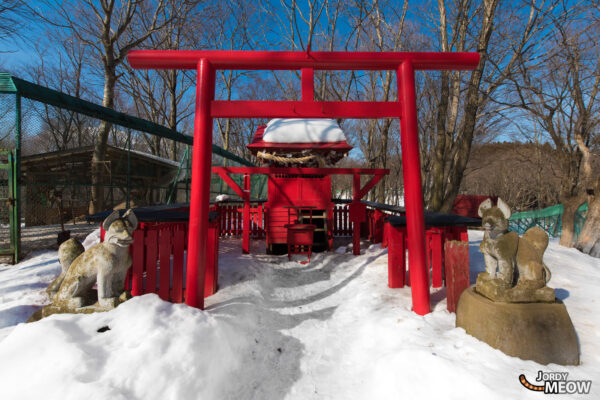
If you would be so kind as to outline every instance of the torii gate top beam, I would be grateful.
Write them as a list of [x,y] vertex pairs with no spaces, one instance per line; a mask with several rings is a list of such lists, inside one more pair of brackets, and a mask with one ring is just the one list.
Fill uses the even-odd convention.
[[473,69],[479,64],[479,54],[468,52],[441,53],[437,52],[311,52],[259,51],[221,51],[167,50],[136,50],[128,53],[128,60],[132,67],[138,69],[196,69],[201,59],[207,59],[214,69],[229,70],[296,70],[304,68],[312,68],[316,70],[396,70],[404,61],[409,61],[415,70],[466,70]]

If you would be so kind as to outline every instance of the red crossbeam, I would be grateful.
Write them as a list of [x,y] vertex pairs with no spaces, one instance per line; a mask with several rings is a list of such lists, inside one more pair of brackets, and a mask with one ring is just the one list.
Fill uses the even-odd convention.
[[440,70],[473,69],[479,64],[479,53],[455,52],[451,53],[429,52],[308,52],[262,51],[215,51],[151,50],[135,50],[128,53],[128,60],[132,67],[138,69],[196,69],[199,61],[204,58],[216,69],[241,70],[296,70],[304,68],[312,68],[316,70],[395,70],[405,61],[410,62],[416,70]]
[[352,175],[356,174],[363,175],[386,175],[390,173],[389,169],[348,168],[310,168],[288,167],[279,167],[275,168],[267,167],[212,167],[212,172],[220,174],[223,173],[229,174],[230,173],[268,174],[308,175]]
[[361,102],[357,101],[339,102],[327,101],[323,102],[309,101],[213,101],[211,105],[211,116],[218,118],[251,118],[259,116],[263,118],[376,118],[401,118],[401,104],[397,102]]

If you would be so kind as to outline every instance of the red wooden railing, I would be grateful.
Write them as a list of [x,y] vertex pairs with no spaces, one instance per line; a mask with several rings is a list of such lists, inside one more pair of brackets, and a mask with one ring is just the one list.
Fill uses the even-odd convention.
[[[134,242],[130,246],[129,251],[132,257],[132,265],[127,274],[124,284],[124,288],[131,291],[132,296],[137,296],[149,293],[156,293],[164,300],[176,303],[183,303],[185,294],[188,222],[140,222],[137,229],[133,233]],[[207,268],[205,278],[205,297],[216,293],[218,269],[218,245],[219,217],[209,223],[209,233],[207,245]],[[101,231],[101,239],[104,239],[104,231]]]
[[[448,288],[447,305],[449,311],[454,312],[459,298],[463,290],[469,286],[468,236],[466,227],[447,226],[449,227],[434,227],[426,229],[426,264],[428,268],[430,287],[438,288],[444,285]],[[389,224],[385,224],[382,245],[389,248],[388,255],[388,287],[393,288],[402,288],[406,284],[410,286],[410,279],[406,254],[407,245],[406,240],[406,227],[393,228]]]
[[[216,207],[220,214],[220,224],[219,237],[241,237],[243,232],[243,203],[219,203]],[[264,208],[263,203],[251,203],[250,214],[250,238],[255,239],[262,239],[265,237],[264,222]]]
[[[217,207],[220,215],[219,237],[241,237],[243,232],[243,205],[240,203],[220,203]],[[352,223],[349,217],[349,204],[336,204],[333,209],[333,236],[352,236]],[[262,203],[251,204],[250,215],[250,222],[251,226],[250,237],[253,239],[261,239],[265,238],[264,219],[264,215],[266,211]]]
[[352,236],[353,230],[353,226],[351,220],[350,222],[349,204],[336,204],[333,208],[333,236]]

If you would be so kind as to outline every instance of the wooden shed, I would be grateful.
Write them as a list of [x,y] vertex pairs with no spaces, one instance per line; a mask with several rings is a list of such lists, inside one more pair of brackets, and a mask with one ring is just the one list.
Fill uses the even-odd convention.
[[[42,225],[59,223],[58,202],[62,201],[63,214],[65,221],[87,215],[92,184],[91,179],[91,163],[94,146],[85,146],[80,148],[23,156],[21,161],[22,181],[25,202],[24,209],[24,216],[26,225]],[[104,165],[104,178],[102,184],[105,188],[104,205],[108,208],[123,207],[128,193],[132,205],[141,206],[164,202],[177,171],[179,163],[143,152],[132,150],[128,154],[127,150],[108,145]]]

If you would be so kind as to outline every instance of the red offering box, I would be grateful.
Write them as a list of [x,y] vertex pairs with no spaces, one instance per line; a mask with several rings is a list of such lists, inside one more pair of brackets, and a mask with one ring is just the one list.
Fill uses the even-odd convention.
[[313,244],[314,231],[317,226],[310,224],[286,224],[288,244],[293,245],[301,245],[312,246]]

